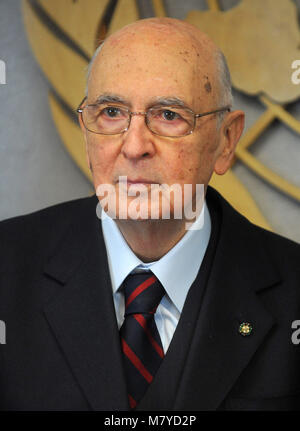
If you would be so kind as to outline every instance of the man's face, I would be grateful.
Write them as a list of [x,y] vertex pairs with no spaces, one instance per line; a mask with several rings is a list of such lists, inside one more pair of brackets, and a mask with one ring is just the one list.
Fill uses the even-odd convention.
[[[208,54],[202,55],[194,44],[185,38],[162,32],[154,35],[149,31],[132,33],[111,38],[105,43],[93,66],[89,82],[88,103],[93,103],[102,95],[120,98],[131,112],[144,111],[156,104],[158,98],[179,98],[188,107],[196,113],[211,111],[218,108],[218,90],[215,77],[213,60],[209,61]],[[144,115],[132,116],[130,128],[122,134],[110,136],[92,133],[83,128],[85,137],[89,162],[92,169],[95,191],[101,183],[114,185],[118,199],[121,185],[118,181],[120,176],[127,176],[128,185],[133,181],[149,182],[153,184],[166,184],[170,186],[178,183],[183,190],[184,184],[192,184],[194,194],[196,184],[207,184],[213,172],[218,153],[219,135],[216,116],[212,115],[197,119],[194,132],[187,136],[176,138],[161,137],[154,134],[146,127]],[[128,197],[128,204],[134,197]]]

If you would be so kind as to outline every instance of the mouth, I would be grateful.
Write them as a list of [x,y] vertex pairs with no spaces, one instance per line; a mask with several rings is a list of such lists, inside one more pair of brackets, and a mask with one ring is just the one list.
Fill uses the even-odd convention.
[[118,180],[117,183],[124,184],[132,185],[139,184],[147,185],[154,184],[160,184],[155,181],[151,180],[150,180],[143,178],[127,178],[127,180]]

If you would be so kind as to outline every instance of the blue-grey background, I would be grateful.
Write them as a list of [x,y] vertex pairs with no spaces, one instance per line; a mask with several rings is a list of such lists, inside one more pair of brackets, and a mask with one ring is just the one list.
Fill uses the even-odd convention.
[[[0,58],[6,62],[6,85],[0,85],[0,220],[17,215],[27,213],[57,203],[89,195],[93,190],[91,185],[72,160],[60,139],[51,116],[48,100],[48,83],[34,58],[27,40],[23,25],[20,0],[0,0]],[[232,168],[240,180],[251,192],[257,204],[276,232],[300,242],[300,204],[282,194],[260,179],[239,162]],[[276,121],[251,148],[251,152],[273,170],[300,187],[300,136]],[[206,0],[164,0],[169,17],[184,18],[190,9],[207,9]],[[256,99],[234,92],[235,106],[246,111],[246,127],[252,124],[264,110]],[[150,0],[138,0],[141,17],[153,16],[153,12]],[[240,0],[224,0],[220,2],[224,10],[237,4]],[[291,112],[300,120],[300,101],[293,105]],[[300,0],[294,1],[300,12]]]

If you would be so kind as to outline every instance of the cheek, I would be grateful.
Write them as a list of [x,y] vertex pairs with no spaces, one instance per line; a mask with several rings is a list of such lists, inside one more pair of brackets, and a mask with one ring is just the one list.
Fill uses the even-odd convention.
[[165,167],[164,171],[169,178],[168,182],[177,183],[191,183],[193,179],[197,174],[198,169],[201,158],[200,159],[199,149],[195,150],[195,149],[188,146],[189,145],[185,143],[175,150],[173,154],[169,154],[165,161]]
[[213,170],[216,150],[215,145],[215,135],[206,136],[204,141],[198,142],[185,142],[180,145],[173,154],[170,155],[166,160],[165,166],[166,166],[165,172],[169,177],[169,183],[206,183],[208,180]]
[[118,147],[115,142],[113,142],[109,139],[105,139],[105,143],[101,137],[100,140],[98,136],[94,137],[90,137],[88,141],[87,149],[92,170],[94,181],[98,185],[104,183],[111,183],[114,166],[119,152]]

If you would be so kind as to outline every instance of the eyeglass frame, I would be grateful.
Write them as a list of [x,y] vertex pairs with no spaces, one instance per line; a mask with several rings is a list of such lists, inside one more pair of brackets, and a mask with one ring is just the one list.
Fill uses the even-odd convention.
[[[182,137],[187,136],[193,133],[196,125],[196,119],[202,117],[212,114],[221,112],[226,111],[231,112],[231,105],[227,105],[224,107],[211,111],[203,113],[196,114],[189,108],[182,108],[186,111],[190,112],[194,117],[194,121],[192,130],[187,133],[183,135],[175,136],[171,136],[161,135],[153,131],[149,126],[147,119],[147,115],[150,110],[156,107],[148,108],[145,112],[141,111],[131,111],[127,108],[121,108],[128,112],[129,115],[127,127],[121,131],[117,133],[107,133],[95,132],[89,129],[86,126],[83,120],[82,115],[84,109],[89,106],[94,106],[101,105],[101,103],[88,104],[81,108],[83,102],[87,99],[86,95],[81,102],[76,110],[76,112],[80,114],[82,119],[83,124],[86,129],[92,133],[107,136],[119,135],[125,132],[129,129],[131,123],[131,119],[133,115],[143,115],[145,118],[145,123],[148,129],[154,134],[158,136],[172,138],[178,138]],[[167,108],[177,107],[171,105],[166,107]]]

